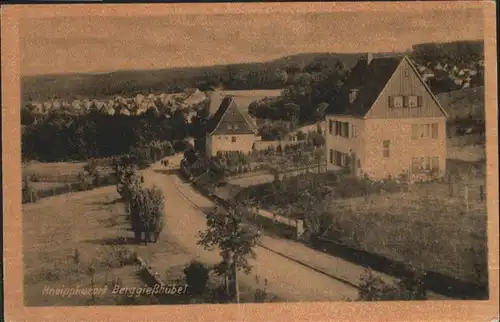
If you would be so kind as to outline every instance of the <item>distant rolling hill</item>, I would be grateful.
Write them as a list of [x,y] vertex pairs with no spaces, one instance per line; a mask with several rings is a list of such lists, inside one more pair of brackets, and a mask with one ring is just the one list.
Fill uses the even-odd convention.
[[[207,89],[216,82],[229,90],[279,89],[286,85],[276,75],[276,70],[284,70],[290,67],[297,67],[301,69],[313,62],[319,62],[328,66],[333,66],[338,61],[342,62],[345,67],[350,69],[364,53],[300,53],[265,62],[210,66],[145,70],[118,71],[106,73],[81,73],[54,75],[25,76],[21,79],[23,103],[29,100],[43,101],[55,97],[67,100],[90,98],[104,99],[116,95],[133,95],[137,93],[160,92],[177,92],[189,87],[196,87],[202,89]],[[472,54],[483,56],[483,41],[459,41],[449,43],[436,43],[415,45],[412,50],[404,53],[412,55],[423,55],[424,60],[439,57],[468,57]]]
[[[209,75],[222,78],[226,77],[235,70],[245,73],[274,73],[279,69],[283,69],[292,65],[303,67],[314,61],[320,61],[327,64],[333,64],[339,60],[348,68],[352,67],[362,54],[314,53],[305,53],[284,57],[268,62],[227,65],[149,70],[142,70],[120,71],[105,73],[88,73],[30,76],[22,76],[22,100],[26,101],[30,99],[41,101],[54,97],[70,100],[78,98],[105,98],[109,96],[124,94],[132,94],[142,92],[170,92],[189,87],[198,87],[200,79]],[[266,89],[281,88],[283,84],[275,85],[271,84],[260,88]]]

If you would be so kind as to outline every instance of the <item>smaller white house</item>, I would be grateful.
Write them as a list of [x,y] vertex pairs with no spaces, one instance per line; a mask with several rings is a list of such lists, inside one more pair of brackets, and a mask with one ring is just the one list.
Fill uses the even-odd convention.
[[114,115],[115,113],[115,109],[111,106],[108,105],[105,109],[106,114],[110,115]]
[[120,108],[120,115],[130,116],[131,115],[130,111],[126,108],[122,108],[121,110]]

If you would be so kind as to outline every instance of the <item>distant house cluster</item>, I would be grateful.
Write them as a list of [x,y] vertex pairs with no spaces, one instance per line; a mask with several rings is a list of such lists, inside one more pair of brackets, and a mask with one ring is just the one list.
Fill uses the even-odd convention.
[[184,110],[189,121],[194,113],[190,108],[206,100],[207,96],[198,89],[189,89],[181,93],[165,93],[155,94],[151,93],[146,95],[138,94],[134,97],[115,96],[107,100],[90,99],[76,99],[70,102],[60,99],[53,99],[42,102],[31,101],[26,105],[34,115],[43,115],[55,110],[59,110],[64,111],[70,114],[86,114],[92,111],[98,111],[108,115],[141,115],[152,109],[158,113],[162,109],[168,109],[172,112],[179,109]]
[[473,84],[473,80],[484,68],[484,60],[479,60],[477,61],[472,61],[465,63],[456,63],[440,62],[438,61],[433,63],[429,62],[425,64],[418,64],[413,61],[418,71],[424,80],[424,81],[428,82],[434,79],[450,78],[455,83],[458,89],[471,87]]

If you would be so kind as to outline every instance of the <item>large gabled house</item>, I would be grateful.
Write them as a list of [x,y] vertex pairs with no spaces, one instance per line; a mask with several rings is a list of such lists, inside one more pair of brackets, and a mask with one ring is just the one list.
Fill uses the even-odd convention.
[[352,70],[348,78],[333,101],[326,116],[326,141],[327,167],[330,171],[345,167],[352,173],[359,176],[366,176],[373,179],[399,178],[403,176],[411,180],[424,180],[444,174],[446,162],[446,125],[447,113],[427,86],[415,67],[406,56],[374,58],[369,53],[366,58],[359,60]]
[[209,156],[214,156],[219,152],[239,152],[248,153],[252,151],[255,141],[260,140],[256,124],[246,112],[243,106],[239,106],[235,98],[226,95],[222,100],[216,112],[211,117],[208,123],[208,131],[206,135],[206,154]]

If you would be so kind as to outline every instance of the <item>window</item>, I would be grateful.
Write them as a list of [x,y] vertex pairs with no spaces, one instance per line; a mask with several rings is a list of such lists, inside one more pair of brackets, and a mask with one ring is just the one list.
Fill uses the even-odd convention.
[[351,135],[353,138],[357,138],[358,135],[357,128],[355,125],[351,125]]
[[422,96],[411,95],[409,96],[395,96],[389,97],[389,107],[392,108],[417,108],[422,106]]
[[329,120],[329,133],[332,134],[333,134],[333,120]]
[[227,126],[230,131],[233,127],[231,124],[228,124]]
[[439,158],[437,157],[413,157],[412,160],[412,172],[417,173],[428,172],[432,169],[438,169],[439,167]]
[[239,128],[239,127],[236,123],[234,126],[233,124],[233,129],[235,129],[235,130]]
[[333,149],[330,149],[329,154],[330,163],[333,164],[334,162],[334,153]]
[[419,107],[419,103],[418,96],[415,96],[413,95],[408,97],[408,107],[411,108],[415,108]]
[[389,158],[390,156],[390,141],[388,140],[384,140],[383,143],[383,157],[385,158]]
[[412,127],[412,139],[420,139],[431,138],[435,139],[438,138],[438,123],[434,123],[432,124],[413,124]]
[[231,139],[232,142],[236,142],[236,137],[234,136],[232,136]]
[[394,97],[390,97],[390,107],[393,108],[402,108],[403,106],[403,96],[392,96]]
[[341,136],[348,138],[349,136],[349,123],[347,122],[343,122],[341,123],[342,125],[342,129]]
[[358,89],[351,89],[349,93],[349,103],[352,104],[358,95],[359,91]]

